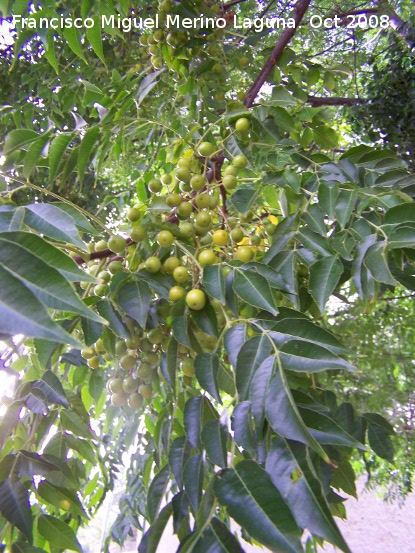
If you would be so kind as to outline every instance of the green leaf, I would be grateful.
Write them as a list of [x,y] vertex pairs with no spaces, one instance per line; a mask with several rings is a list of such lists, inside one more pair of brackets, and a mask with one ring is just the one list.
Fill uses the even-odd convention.
[[277,332],[283,337],[290,339],[296,338],[307,341],[313,344],[319,345],[327,349],[333,353],[339,355],[351,354],[352,350],[344,347],[336,337],[328,331],[306,318],[297,318],[296,312],[294,311],[291,318],[287,317],[273,325],[270,330],[273,331],[272,335]]
[[318,194],[319,204],[330,218],[335,218],[335,210],[339,193],[339,188],[337,183],[321,183],[319,187]]
[[272,349],[272,345],[267,335],[263,334],[263,335],[254,337],[250,339],[244,344],[239,352],[235,368],[236,376],[236,385],[239,395],[239,399],[242,401],[247,399],[248,392],[251,381],[252,381],[257,370],[261,364],[271,353]]
[[218,382],[219,360],[217,354],[201,353],[197,355],[195,362],[195,375],[201,387],[209,393],[211,394],[214,399],[221,403],[221,400],[218,387]]
[[332,543],[346,553],[351,553],[336,525],[325,497],[321,483],[318,479],[313,467],[309,460],[305,446],[296,442],[288,441],[280,438],[273,440],[271,448],[267,456],[265,469],[270,476],[273,483],[286,501],[298,524],[302,529],[307,529],[313,534]]
[[192,446],[197,449],[201,448],[200,436],[202,420],[203,400],[203,396],[197,396],[187,400],[184,411],[184,425],[187,437]]
[[296,233],[298,238],[304,246],[304,247],[313,252],[319,253],[324,257],[331,254],[331,250],[328,244],[328,241],[320,235],[314,232],[307,227],[304,227]]
[[327,302],[337,285],[343,272],[343,266],[340,260],[335,256],[330,256],[320,260],[310,266],[309,287],[310,293],[317,304],[321,313],[324,313],[325,306]]
[[99,234],[95,229],[90,223],[86,216],[75,206],[67,203],[61,202],[55,202],[53,205],[59,208],[72,217],[75,223],[76,228],[81,232],[87,233],[93,235]]
[[138,280],[140,281],[127,282],[119,288],[117,293],[118,297],[118,302],[120,306],[125,312],[130,317],[137,321],[141,328],[145,328],[150,304],[152,297],[151,291],[146,281]]
[[228,199],[226,203],[228,209],[234,209],[240,213],[244,213],[248,211],[254,205],[257,200],[259,195],[258,191],[247,186],[239,186],[232,194]]
[[366,448],[357,440],[341,428],[335,421],[325,414],[314,411],[316,410],[300,407],[299,410],[300,414],[310,433],[320,444],[329,445],[335,445],[351,447],[365,450]]
[[52,204],[39,203],[25,206],[26,212],[24,222],[31,228],[41,234],[59,242],[70,243],[83,250],[87,249],[84,243],[80,238],[74,219],[64,211]]
[[49,403],[53,403],[68,407],[68,402],[64,390],[60,381],[56,375],[50,370],[47,370],[43,375],[41,379],[35,381],[31,384],[32,388],[37,388],[42,392]]
[[49,515],[40,515],[37,522],[37,527],[40,534],[53,545],[59,548],[75,551],[82,553],[82,549],[72,528],[59,519]]
[[364,264],[372,274],[374,279],[380,282],[394,286],[398,286],[399,284],[397,280],[391,274],[388,264],[387,247],[386,242],[382,241],[374,244],[368,248],[364,260]]
[[246,341],[247,337],[247,326],[243,324],[239,324],[232,327],[225,333],[224,342],[224,346],[229,357],[230,362],[235,368],[237,361],[237,357],[242,347]]
[[272,111],[276,125],[284,132],[288,132],[296,130],[295,122],[292,116],[282,107],[275,106]]
[[406,222],[410,222],[415,223],[415,202],[406,202],[390,208],[385,215],[384,224],[400,224]]
[[278,370],[273,377],[266,391],[266,402],[265,404],[266,416],[273,430],[281,436],[288,439],[297,441],[307,445],[317,453],[327,462],[329,461],[328,456],[317,440],[313,437],[307,428],[296,405],[287,383],[286,378],[282,370]]
[[148,493],[147,500],[147,512],[149,517],[150,523],[154,522],[159,510],[160,506],[165,495],[170,476],[170,470],[168,465],[166,464],[154,477],[151,482]]
[[331,486],[337,489],[342,489],[346,493],[356,498],[357,499],[356,487],[355,483],[356,477],[355,473],[351,464],[347,459],[342,458],[340,459],[336,459],[336,467],[333,471],[333,478],[331,482]]
[[394,449],[390,437],[394,432],[393,428],[387,420],[375,413],[365,413],[363,418],[367,421],[368,431],[368,438],[370,446],[378,456],[391,462],[393,461],[394,453]]
[[[254,434],[252,425],[251,404],[249,401],[243,401],[234,407],[231,419],[232,423],[232,429],[234,432],[234,441],[254,458],[256,455],[256,447]],[[256,382],[258,373],[261,368],[260,366],[253,382]]]
[[193,547],[192,552],[195,553],[245,553],[236,537],[231,532],[226,525],[217,518],[213,517],[210,524],[203,532],[202,536],[197,541]]
[[217,299],[225,306],[225,279],[220,264],[216,264],[214,265],[206,266],[203,270],[203,284],[205,289],[210,296]]
[[78,297],[71,285],[61,273],[49,265],[39,257],[33,254],[26,248],[15,242],[11,242],[6,239],[8,233],[0,234],[0,261],[5,269],[6,269],[15,277],[20,279],[24,284],[28,288],[33,292],[38,299],[48,307],[79,314],[83,316],[99,322],[103,322],[103,320],[85,305]]
[[95,53],[100,59],[105,67],[106,63],[104,53],[103,51],[102,36],[101,22],[99,16],[94,16],[96,17],[92,17],[94,24],[86,29],[86,36],[90,45]]
[[32,531],[33,521],[32,514],[29,502],[29,492],[17,477],[12,475],[11,477],[0,483],[0,512],[6,520],[19,529],[23,533],[30,543],[32,543]]
[[[367,272],[363,264],[364,258],[368,250],[372,245],[376,243],[377,238],[376,234],[370,234],[363,239],[361,243],[357,246],[351,272],[354,285],[358,294],[360,298],[365,298],[366,294],[365,283],[365,278],[367,278]],[[367,299],[371,299],[370,297]]]
[[61,32],[65,38],[68,43],[68,45],[75,54],[80,58],[87,64],[87,61],[84,55],[81,45],[81,37],[79,32],[74,26],[70,27],[64,27]]
[[179,362],[179,350],[178,343],[173,336],[169,341],[166,353],[163,357],[161,361],[161,369],[163,377],[174,390],[175,386],[177,369]]
[[159,543],[169,519],[172,515],[173,509],[172,503],[170,502],[161,510],[159,515],[157,518],[143,536],[140,542],[138,549],[138,553],[156,553],[158,549]]
[[128,329],[124,323],[120,315],[116,310],[112,304],[107,300],[101,300],[95,304],[95,306],[98,312],[103,318],[107,320],[112,331],[118,336],[122,338],[130,338],[130,333]]
[[233,288],[236,294],[245,302],[256,307],[267,310],[273,315],[277,315],[278,311],[275,306],[274,300],[270,286],[267,280],[260,275],[251,271],[245,271],[236,269],[235,280],[234,278]]
[[64,429],[70,431],[76,436],[80,436],[87,439],[96,439],[96,437],[92,431],[87,423],[83,420],[79,414],[74,411],[66,410],[62,410],[60,416],[60,421]]
[[28,144],[42,137],[40,133],[27,129],[15,129],[8,133],[5,139],[4,146],[2,153],[5,157],[17,149],[21,149]]
[[335,218],[343,229],[346,227],[350,220],[351,215],[355,207],[358,195],[356,190],[341,190],[338,197],[335,208]]
[[[355,367],[343,359],[322,346],[301,340],[290,340],[282,345],[279,354],[281,365],[287,370],[310,373],[320,372],[326,370],[332,370],[345,369],[351,371],[356,371]],[[278,343],[278,337],[274,337],[272,333],[269,335]]]
[[254,420],[257,437],[259,442],[262,442],[263,434],[263,429],[265,417],[266,399],[270,382],[276,370],[275,357],[273,356],[269,356],[260,365],[255,374],[255,378],[252,379],[249,393],[252,415]]
[[32,477],[36,475],[47,476],[51,472],[60,470],[59,466],[55,465],[56,464],[50,462],[37,453],[31,452],[24,450],[20,450],[18,454],[18,461],[17,466],[19,474],[22,476]]
[[173,474],[179,489],[183,489],[183,478],[182,480],[184,466],[189,458],[191,453],[191,444],[184,436],[180,436],[174,440],[171,446],[169,453],[169,463],[172,474]]
[[11,548],[11,552],[14,553],[46,553],[44,549],[42,548],[34,547],[30,545],[26,542],[17,541],[12,544]]
[[193,509],[194,513],[197,513],[202,496],[204,473],[204,467],[203,454],[199,453],[189,458],[183,470],[183,480],[185,489]]
[[53,181],[57,175],[59,167],[62,163],[63,157],[64,159],[64,154],[74,136],[73,133],[65,133],[60,134],[55,137],[51,143],[49,151],[49,177],[50,181]]
[[51,267],[57,270],[68,280],[74,282],[84,281],[85,282],[98,282],[95,278],[81,270],[75,262],[66,254],[61,250],[57,248],[39,236],[30,232],[5,232],[0,234],[0,239],[17,245],[41,259]]
[[[88,519],[87,515],[83,509],[82,505],[78,497],[74,491],[61,487],[52,485],[52,484],[45,480],[40,482],[35,493],[45,501],[53,506],[67,510],[74,515]],[[70,504],[69,508],[66,507],[68,500]]]
[[339,140],[339,136],[335,130],[325,125],[319,125],[313,129],[314,136],[314,140],[318,146],[319,146],[323,149],[328,150],[336,148],[338,145]]
[[50,139],[51,134],[49,132],[41,136],[31,144],[26,155],[24,159],[23,173],[22,173],[25,178],[28,179],[32,173],[38,163],[39,158],[44,150],[46,145]]
[[207,455],[210,461],[221,468],[227,468],[227,446],[228,432],[226,427],[221,423],[220,419],[216,419],[205,424],[201,433],[201,439],[206,450]]
[[1,283],[0,292],[0,334],[11,336],[19,334],[23,334],[29,337],[41,338],[46,340],[53,341],[70,345],[77,348],[82,346],[68,334],[55,322],[50,318],[44,306],[29,289],[24,286],[20,279],[16,278],[0,266],[0,279]]
[[100,130],[98,125],[87,130],[81,142],[79,151],[78,164],[78,176],[81,183],[82,183],[85,172],[86,167],[95,144],[100,134]]
[[285,502],[278,491],[274,486],[268,474],[254,461],[242,461],[233,469],[223,469],[216,477],[214,488],[216,496],[221,504],[226,507],[231,517],[235,519],[237,523],[247,530],[251,536],[272,550],[287,553],[301,553],[303,550],[300,539],[301,533],[294,520]]

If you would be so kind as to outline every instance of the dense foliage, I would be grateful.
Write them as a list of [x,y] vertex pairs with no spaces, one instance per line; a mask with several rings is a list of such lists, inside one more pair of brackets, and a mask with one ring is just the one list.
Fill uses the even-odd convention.
[[[143,531],[139,553],[155,551],[170,518],[182,552],[243,552],[243,540],[259,543],[272,551],[311,552],[324,540],[350,552],[333,518],[345,515],[343,492],[356,495],[352,458],[392,460],[397,419],[362,395],[362,345],[336,336],[336,318],[323,319],[332,296],[346,303],[358,296],[357,321],[389,292],[415,289],[415,177],[395,152],[360,143],[334,106],[352,102],[361,64],[388,44],[396,11],[387,3],[344,1],[339,11],[329,2],[298,1],[207,3],[191,0],[184,2],[47,2],[36,4],[1,1],[2,14],[32,18],[34,29],[17,22],[1,52],[1,75],[8,84],[0,91],[2,146],[0,225],[0,331],[3,373],[13,377],[14,389],[5,395],[0,431],[0,538],[10,551],[82,551],[76,533],[95,513],[114,484],[121,465],[127,466],[127,483],[111,538],[122,544],[132,527]],[[40,29],[41,17],[88,20],[89,28]],[[157,18],[160,28],[130,29],[111,23],[111,18]],[[235,27],[234,15],[238,22],[280,17],[280,29]],[[312,21],[337,16],[341,24],[332,28],[313,28]],[[181,18],[199,19],[202,15],[219,24],[187,26]],[[400,2],[400,17],[407,17],[412,2]],[[165,28],[173,15],[182,20],[180,28]],[[231,518],[242,528],[238,535],[228,529]],[[395,374],[405,370],[397,356]]]

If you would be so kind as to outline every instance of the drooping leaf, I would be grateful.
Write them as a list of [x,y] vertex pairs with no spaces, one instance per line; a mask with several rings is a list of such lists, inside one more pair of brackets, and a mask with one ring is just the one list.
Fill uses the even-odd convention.
[[168,465],[165,465],[155,476],[152,480],[149,489],[147,499],[147,510],[150,522],[153,523],[157,515],[164,496],[166,491],[170,476],[170,470]]
[[197,355],[195,362],[195,375],[201,387],[208,392],[209,392],[214,399],[221,403],[221,400],[218,387],[218,382],[219,360],[217,354],[201,353]]
[[338,283],[343,272],[343,266],[340,260],[335,256],[330,256],[322,259],[311,265],[309,269],[310,273],[309,282],[309,291],[318,306],[321,313],[324,313],[325,306]]
[[394,434],[393,428],[388,421],[378,414],[374,413],[365,413],[364,417],[367,422],[368,432],[368,438],[370,446],[378,456],[391,462],[394,457],[394,450],[390,435]]
[[184,425],[187,437],[192,446],[198,449],[201,447],[200,436],[202,420],[203,399],[200,395],[187,400],[184,411]]
[[273,296],[268,281],[259,274],[251,271],[236,270],[235,279],[233,284],[233,288],[235,292],[241,299],[249,304],[266,310],[275,315],[277,315],[278,311],[275,306]]
[[40,515],[37,522],[37,527],[40,534],[53,545],[59,548],[75,551],[82,553],[82,549],[72,528],[59,519],[49,515]]
[[174,440],[171,446],[169,453],[169,461],[170,469],[173,474],[179,489],[182,489],[183,485],[182,475],[184,466],[189,458],[191,453],[191,444],[184,436],[180,436]]
[[274,486],[268,474],[255,461],[242,461],[233,469],[225,469],[216,475],[214,490],[220,504],[226,507],[231,517],[257,540],[272,550],[287,553],[299,553],[303,551],[300,540],[301,533],[294,520],[290,511],[278,490]]
[[191,456],[188,460],[183,470],[183,478],[184,488],[188,496],[194,512],[195,513],[197,512],[202,496],[204,473],[204,463],[202,454],[198,452],[198,454]]
[[218,263],[214,265],[206,266],[203,270],[203,284],[208,294],[213,297],[219,300],[223,304],[225,304],[225,278],[220,265]]
[[118,301],[121,308],[143,328],[145,328],[146,323],[151,300],[151,292],[148,285],[145,281],[139,280],[138,281],[128,282],[122,285],[118,290]]
[[29,492],[19,479],[12,474],[9,478],[0,483],[0,512],[4,518],[21,531],[26,537],[31,544],[32,542],[32,533],[33,519],[29,501]]
[[159,515],[147,531],[143,536],[139,545],[138,550],[139,553],[156,553],[162,536],[166,526],[171,516],[173,511],[173,507],[171,501],[160,511]]
[[206,451],[208,457],[211,462],[221,468],[227,468],[227,446],[228,432],[226,427],[221,423],[220,418],[212,421],[207,422],[204,426],[201,433],[201,439]]
[[267,335],[263,333],[262,335],[251,338],[243,345],[239,352],[235,368],[236,372],[236,385],[239,395],[241,401],[246,400],[250,384],[257,370],[261,364],[270,354],[272,349],[272,345]]
[[56,375],[50,370],[47,370],[43,375],[41,379],[35,381],[30,385],[34,388],[41,390],[45,397],[49,402],[61,405],[68,408],[68,402],[64,390],[60,381]]
[[244,550],[235,536],[231,532],[226,525],[217,518],[213,517],[210,524],[197,541],[193,547],[193,553],[206,553],[207,551],[210,553],[244,553]]
[[[253,422],[251,412],[251,405],[249,401],[243,401],[234,407],[231,420],[232,422],[232,428],[234,432],[234,441],[252,456],[251,457],[255,458],[256,452],[256,447],[253,429]],[[261,367],[260,367],[253,382],[256,382]]]

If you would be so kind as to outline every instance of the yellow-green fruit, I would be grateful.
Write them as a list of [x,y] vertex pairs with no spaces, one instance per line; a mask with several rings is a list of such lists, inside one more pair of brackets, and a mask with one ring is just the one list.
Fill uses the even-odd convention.
[[169,299],[174,302],[176,302],[182,299],[185,295],[185,289],[181,286],[173,286],[169,291]]
[[143,405],[143,401],[144,401],[143,397],[140,393],[136,392],[134,392],[128,396],[128,404],[131,409],[140,409]]
[[141,340],[140,336],[136,335],[135,335],[130,338],[127,338],[125,343],[128,349],[132,349],[132,350],[140,348]]
[[243,155],[239,154],[241,155],[236,155],[233,159],[232,164],[238,169],[242,169],[246,167],[247,165],[247,158]]
[[214,145],[209,142],[205,141],[200,144],[198,148],[198,152],[201,156],[205,157],[209,157],[213,155],[217,149]]
[[180,265],[180,261],[177,257],[173,256],[171,256],[164,262],[163,267],[166,272],[170,274],[172,274],[175,269]]
[[114,378],[109,381],[108,386],[109,391],[113,393],[121,393],[123,390],[123,380],[120,378]]
[[119,236],[111,236],[107,242],[107,246],[112,252],[116,253],[120,253],[125,249],[126,245],[126,241],[123,237]]
[[107,243],[105,240],[99,240],[95,245],[95,251],[100,251],[108,248]]
[[189,183],[191,178],[191,174],[189,168],[187,167],[178,167],[175,173],[177,178],[181,181],[187,183]]
[[180,225],[180,232],[182,237],[185,238],[189,238],[195,235],[195,229],[193,224],[189,222],[188,223],[184,223]]
[[163,230],[158,233],[157,238],[157,242],[158,242],[160,246],[165,247],[172,245],[174,238],[173,234],[169,231],[167,230]]
[[229,242],[229,238],[230,238],[229,234],[226,230],[220,229],[214,232],[212,236],[212,239],[215,244],[220,246],[224,246]]
[[156,273],[160,270],[161,266],[161,262],[157,257],[153,256],[150,256],[145,262],[145,268],[148,272],[152,273]]
[[238,168],[234,165],[231,165],[227,166],[223,173],[225,174],[223,175],[231,175],[236,177],[238,173]]
[[195,374],[194,364],[194,360],[189,357],[182,359],[181,368],[185,376],[193,377]]
[[249,119],[245,118],[240,118],[236,121],[235,125],[235,129],[240,132],[248,131],[251,125]]
[[152,344],[157,344],[162,342],[163,336],[162,329],[161,331],[160,327],[155,327],[157,328],[152,329],[147,333],[147,337],[148,341]]
[[135,392],[138,388],[139,383],[138,379],[135,379],[131,376],[129,376],[123,380],[123,391],[128,394],[131,393]]
[[199,264],[203,267],[215,264],[217,260],[217,258],[214,252],[210,250],[204,250],[199,254],[198,259]]
[[99,284],[94,287],[94,294],[97,296],[102,297],[108,294],[109,288],[106,284]]
[[225,175],[222,180],[223,184],[223,185],[227,190],[231,190],[235,188],[237,184],[237,179],[235,176],[231,175],[227,174],[229,175]]
[[146,236],[146,232],[144,228],[142,226],[138,225],[133,227],[130,232],[130,238],[135,242],[139,242],[143,240]]
[[161,191],[163,185],[160,179],[151,179],[148,184],[148,187],[151,192],[156,193]]
[[180,204],[177,208],[177,213],[180,218],[185,219],[189,217],[193,210],[193,205],[189,202],[185,201]]
[[182,200],[181,195],[176,193],[171,193],[173,194],[169,194],[166,198],[166,202],[169,207],[175,207],[179,206]]
[[157,366],[159,362],[160,359],[158,354],[154,352],[149,352],[142,356],[143,363],[147,363],[148,364],[153,368]]
[[191,179],[190,181],[190,185],[193,190],[198,191],[202,189],[205,185],[206,184],[205,177],[202,175],[194,175]]
[[180,284],[184,283],[188,280],[189,276],[188,272],[186,268],[187,267],[179,266],[174,269],[173,274],[173,278]]
[[94,348],[92,347],[89,347],[82,349],[81,352],[82,357],[86,359],[90,359],[96,356],[96,352]]
[[152,350],[153,346],[153,345],[147,338],[143,338],[141,341],[140,347],[140,351],[145,352],[149,352]]
[[241,241],[244,237],[244,233],[242,229],[239,227],[234,227],[236,228],[232,229],[231,234],[230,234],[233,241],[237,243]]
[[206,304],[206,295],[202,290],[198,289],[194,289],[187,293],[186,298],[186,303],[190,309],[196,310],[200,310],[204,308]]
[[116,260],[115,261],[111,261],[108,265],[108,270],[111,274],[115,274],[122,271],[124,268],[121,262],[122,261]]
[[139,392],[145,400],[146,399],[150,399],[152,395],[152,386],[149,384],[141,384],[139,388]]
[[237,250],[235,255],[236,259],[237,259],[244,262],[248,262],[252,260],[254,256],[254,251],[248,246],[240,246]]
[[119,356],[123,356],[127,351],[127,344],[123,341],[117,341],[115,344],[115,353]]
[[211,224],[212,220],[211,216],[209,213],[205,211],[200,211],[196,216],[195,221],[198,226],[203,227],[207,227]]
[[136,360],[133,356],[129,355],[124,355],[120,360],[120,365],[123,369],[127,370],[131,370],[135,367],[136,361]]
[[104,354],[106,351],[103,341],[100,337],[96,342],[94,347],[95,347],[96,352],[100,354]]
[[120,393],[113,393],[111,396],[111,402],[114,406],[119,407],[123,406],[127,401],[128,396],[122,392]]
[[201,193],[196,197],[195,202],[197,206],[198,207],[202,209],[204,208],[208,208],[210,205],[210,198],[209,194],[205,193]]
[[87,364],[90,368],[94,369],[98,369],[100,364],[100,362],[98,356],[95,356],[87,360]]
[[249,65],[250,61],[249,57],[243,56],[239,59],[239,63],[240,67],[245,68]]
[[162,175],[160,179],[163,184],[167,185],[172,183],[172,176],[170,174],[166,173],[167,174]]
[[128,211],[127,213],[127,217],[129,221],[134,222],[140,219],[140,211],[139,209],[135,207],[131,207]]
[[139,368],[137,372],[138,376],[142,379],[144,380],[148,380],[151,376],[152,374],[152,370],[149,364],[147,363],[142,363]]

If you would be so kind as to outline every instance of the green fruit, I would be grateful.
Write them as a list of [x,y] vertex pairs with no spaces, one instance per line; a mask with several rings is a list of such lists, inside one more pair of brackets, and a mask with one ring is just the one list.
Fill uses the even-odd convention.
[[179,206],[182,200],[181,195],[176,193],[172,193],[174,194],[169,194],[166,198],[166,202],[169,207],[175,207]]
[[144,228],[142,226],[138,225],[133,227],[130,232],[130,238],[135,242],[139,242],[143,240],[146,236],[146,232]]
[[190,185],[193,190],[198,191],[202,189],[205,186],[206,182],[205,177],[202,175],[195,175],[191,178],[190,183]]
[[131,207],[128,211],[127,213],[127,217],[129,221],[134,222],[138,220],[139,220],[141,213],[139,209],[135,207]]
[[140,351],[145,352],[149,352],[152,350],[153,346],[153,345],[147,338],[143,338],[141,341],[140,347]]
[[126,403],[127,399],[127,395],[122,392],[118,393],[113,393],[111,396],[111,402],[113,406],[119,407],[123,406]]
[[163,185],[160,179],[151,179],[148,184],[148,187],[151,192],[156,193],[161,191]]
[[164,185],[168,185],[172,183],[172,176],[170,174],[166,173],[167,174],[162,175],[160,179],[161,181]]
[[249,130],[251,126],[249,119],[242,117],[237,120],[235,124],[235,129],[239,132],[244,132]]
[[237,250],[235,255],[236,259],[237,259],[243,262],[248,262],[252,260],[254,256],[254,251],[248,246],[240,246]]
[[230,165],[226,167],[224,171],[224,175],[231,175],[236,177],[238,173],[238,168],[234,165]]
[[148,341],[152,344],[157,344],[162,342],[163,336],[162,329],[161,331],[160,327],[155,327],[157,328],[152,329],[147,333],[147,337]]
[[230,238],[229,234],[226,230],[220,229],[214,232],[212,236],[212,239],[215,244],[220,246],[224,246],[229,242],[229,238]]
[[174,302],[176,302],[182,299],[185,295],[185,289],[181,286],[173,286],[169,291],[169,299]]
[[128,348],[126,342],[120,340],[115,343],[115,351],[116,355],[121,356],[125,355],[127,351]]
[[179,266],[174,269],[173,274],[173,278],[180,284],[182,284],[186,282],[189,278],[189,274],[185,266]]
[[123,390],[123,380],[120,378],[114,378],[109,381],[108,386],[109,391],[113,393],[121,393]]
[[127,354],[120,358],[120,365],[123,369],[127,370],[131,370],[135,367],[136,363],[136,359],[132,356]]
[[158,233],[157,237],[157,241],[159,245],[163,247],[167,247],[171,246],[174,240],[174,236],[171,232],[167,230],[163,230]]
[[96,352],[100,354],[104,354],[106,351],[103,341],[100,337],[96,342],[94,347],[95,347]]
[[209,195],[209,205],[208,207],[213,210],[214,209],[216,208],[218,204],[218,200],[215,196],[211,195],[210,197]]
[[103,240],[99,240],[95,245],[95,251],[100,251],[106,249],[107,249],[107,241]]
[[149,384],[141,384],[139,388],[139,392],[142,396],[143,398],[148,400],[151,398],[152,394],[152,386]]
[[96,352],[94,348],[92,347],[87,347],[81,350],[81,354],[84,359],[89,359],[93,358],[96,354]]
[[241,68],[246,68],[250,63],[250,59],[248,57],[244,56],[242,56],[239,60],[239,64]]
[[161,266],[161,262],[157,257],[153,256],[150,256],[145,262],[145,269],[149,272],[153,274],[158,272],[160,270]]
[[180,204],[177,208],[177,214],[179,218],[186,219],[189,217],[193,210],[193,205],[189,202],[185,201]]
[[139,368],[137,372],[137,374],[142,380],[146,380],[150,379],[152,374],[152,370],[149,364],[147,363],[142,363]]
[[211,215],[207,212],[205,211],[200,211],[196,216],[195,221],[198,226],[203,227],[207,227],[212,223],[212,219]]
[[186,298],[186,303],[190,309],[196,310],[200,310],[204,308],[206,304],[206,295],[202,290],[198,289],[194,289],[187,293]]
[[184,167],[190,169],[191,165],[191,159],[187,157],[183,157],[178,160],[177,165],[179,167]]
[[121,261],[117,260],[110,262],[107,267],[108,269],[111,274],[115,274],[119,272],[123,271],[124,268]]
[[188,357],[183,359],[181,364],[181,368],[185,376],[193,377],[195,374],[194,364],[194,360],[192,358]]
[[160,359],[158,354],[154,352],[149,352],[145,354],[142,357],[143,362],[149,364],[151,368],[152,368],[156,367],[159,363]]
[[133,393],[134,392],[138,389],[139,381],[131,376],[128,376],[128,377],[124,379],[122,384],[123,388],[123,391],[127,394]]
[[182,237],[187,238],[193,237],[195,233],[195,229],[193,224],[191,223],[184,223],[180,225],[180,232],[182,236]]
[[94,369],[98,369],[100,365],[100,362],[98,356],[95,356],[87,360],[87,364],[90,368]]
[[200,238],[200,245],[203,246],[208,246],[212,244],[213,242],[212,237],[210,234],[206,234]]
[[243,155],[236,155],[233,159],[232,163],[236,168],[241,169],[245,168],[247,165],[247,158]]
[[140,409],[143,405],[143,401],[144,401],[143,397],[140,393],[136,392],[134,392],[128,396],[128,404],[131,409]]
[[189,168],[185,167],[178,167],[175,173],[177,178],[181,181],[186,183],[190,183],[191,178],[191,174]]
[[111,275],[108,271],[104,270],[98,273],[97,278],[99,278],[104,283],[108,283],[111,279]]
[[170,274],[172,274],[175,269],[180,265],[180,261],[177,257],[173,256],[171,256],[164,262],[163,267],[166,272]]
[[102,297],[108,294],[109,290],[109,287],[105,284],[99,284],[94,287],[94,294],[97,296]]
[[209,194],[205,193],[200,193],[202,194],[198,194],[195,200],[195,202],[198,208],[202,209],[204,208],[208,208],[210,204],[210,198]]
[[107,246],[111,251],[115,253],[119,253],[123,252],[126,246],[126,241],[123,237],[119,236],[111,236],[107,242]]
[[231,190],[235,188],[237,184],[237,179],[235,176],[231,175],[225,175],[222,180],[223,185],[227,190]]
[[253,234],[250,238],[251,245],[252,245],[256,246],[260,244],[261,240],[261,237],[259,235],[255,234]]
[[210,157],[215,153],[217,149],[214,145],[209,142],[205,141],[200,144],[198,148],[198,153],[203,157]]
[[128,349],[133,350],[135,350],[139,348],[141,343],[141,338],[137,335],[135,335],[130,338],[127,338],[125,343]]

